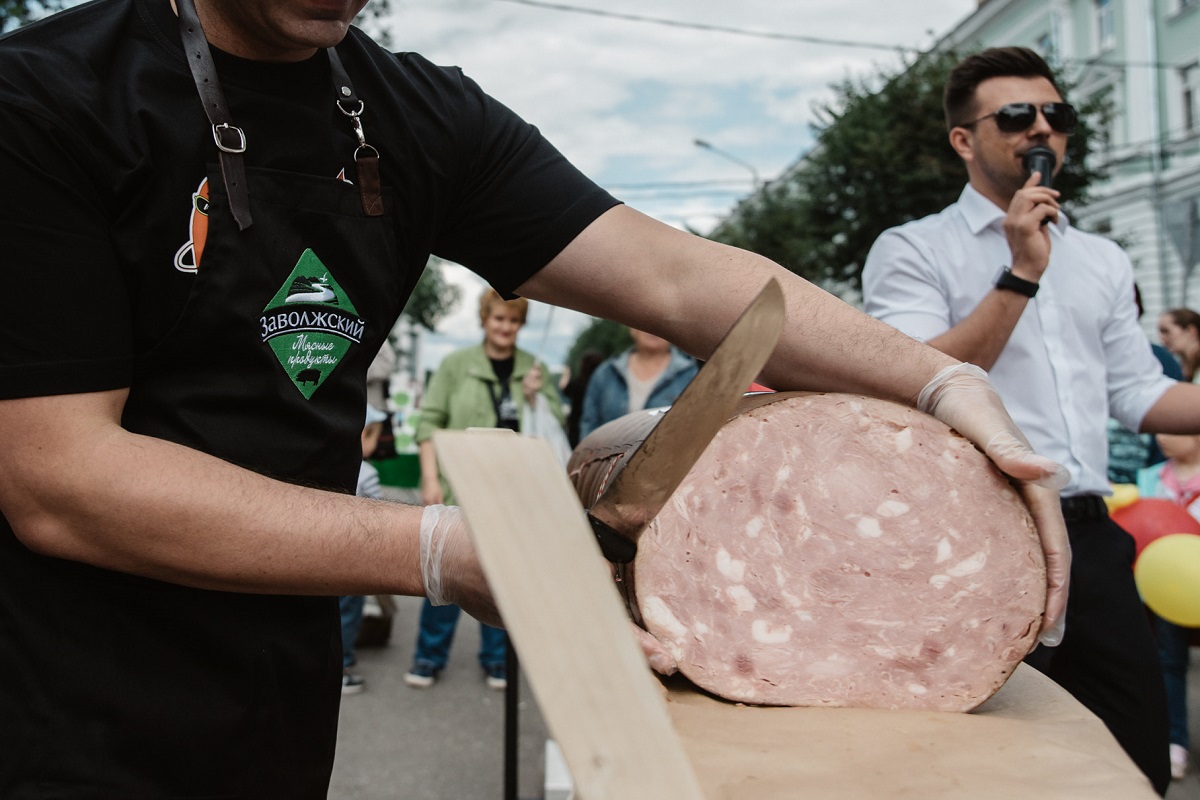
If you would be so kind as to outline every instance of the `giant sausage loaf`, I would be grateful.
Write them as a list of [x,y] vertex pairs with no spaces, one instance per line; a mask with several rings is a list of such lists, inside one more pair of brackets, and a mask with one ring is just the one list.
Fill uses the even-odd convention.
[[[723,698],[753,704],[967,711],[991,697],[1035,644],[1045,598],[1045,565],[1036,530],[1020,495],[976,448],[934,418],[897,404],[853,395],[783,393],[747,397],[639,540],[636,560],[621,572],[632,613],[693,683]],[[655,424],[658,412],[640,412],[605,425],[579,444],[568,467],[585,507],[596,500]]]

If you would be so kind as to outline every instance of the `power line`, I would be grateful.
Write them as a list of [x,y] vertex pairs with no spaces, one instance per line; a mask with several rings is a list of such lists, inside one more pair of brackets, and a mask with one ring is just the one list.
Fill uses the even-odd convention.
[[723,33],[767,39],[802,42],[812,44],[878,50],[903,53],[912,52],[921,52],[921,48],[859,41],[845,40],[805,35],[752,30],[727,26],[714,25],[615,12],[594,8],[545,2],[538,0],[499,0],[499,1],[564,12],[582,14],[664,26]]
[[681,190],[677,191],[659,190],[644,193],[637,192],[618,191],[613,187],[604,183],[602,187],[625,199],[636,200],[640,202],[647,202],[668,199],[688,199],[742,197],[751,196],[754,192],[749,188],[743,191],[725,190]]
[[744,186],[748,181],[742,177],[734,179],[709,179],[689,181],[666,181],[632,182],[607,184],[605,188],[625,190],[636,190],[665,188],[669,189],[690,188],[712,187],[716,190],[717,185],[738,186]]
[[[910,46],[838,39],[806,35],[763,31],[609,11],[604,9],[547,2],[543,0],[498,0],[498,1],[563,12],[589,15],[655,25],[745,36],[757,38],[800,42],[812,44],[876,50],[898,53],[925,53],[926,49]],[[1187,65],[1162,62],[1112,60],[1102,54],[1091,58],[1075,58],[1063,59],[1063,63],[1075,63],[1084,68],[1092,66],[1127,67],[1139,67],[1166,70],[1178,69]]]

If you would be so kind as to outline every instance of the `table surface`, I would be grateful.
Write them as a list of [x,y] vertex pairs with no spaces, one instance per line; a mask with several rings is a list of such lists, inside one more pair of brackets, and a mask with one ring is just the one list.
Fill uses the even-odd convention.
[[972,714],[848,709],[746,707],[722,701],[695,690],[686,680],[663,682],[670,717],[709,800],[765,800],[806,797],[842,800],[893,798],[1009,800],[1014,797],[1065,800],[1152,800],[1158,796],[1099,720],[1058,685],[1023,664],[1001,690]]

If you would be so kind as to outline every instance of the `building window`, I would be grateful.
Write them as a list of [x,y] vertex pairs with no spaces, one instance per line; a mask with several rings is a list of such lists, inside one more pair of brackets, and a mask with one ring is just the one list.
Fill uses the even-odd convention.
[[1035,48],[1038,53],[1049,63],[1053,62],[1055,58],[1053,37],[1051,33],[1047,32],[1039,36],[1036,41]]
[[1095,0],[1097,35],[1098,50],[1106,50],[1115,46],[1115,14],[1112,0]]
[[1200,100],[1200,65],[1194,63],[1180,69],[1181,90],[1181,106],[1183,129],[1184,135],[1190,135],[1196,133],[1200,123],[1198,116],[1198,100]]
[[1113,121],[1110,113],[1106,112],[1097,117],[1094,123],[1094,151],[1106,163],[1112,156],[1113,134]]

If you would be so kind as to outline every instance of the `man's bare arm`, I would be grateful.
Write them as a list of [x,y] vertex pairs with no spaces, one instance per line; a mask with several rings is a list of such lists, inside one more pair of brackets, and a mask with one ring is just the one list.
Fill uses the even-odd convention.
[[992,289],[982,300],[972,313],[945,333],[927,340],[927,344],[958,360],[974,364],[986,370],[991,369],[1007,345],[1014,329],[1030,299],[1014,292]]
[[119,424],[127,391],[0,400],[0,507],[19,538],[32,551],[200,588],[249,592],[312,594],[423,593],[418,557],[421,509],[300,487],[273,480],[188,448],[126,431]]
[[[960,360],[975,364],[986,370],[990,370],[1005,348],[1029,301],[1025,296],[1011,291],[992,289],[971,314],[945,333],[928,340],[928,344]],[[1048,265],[1050,254],[1050,235],[1044,221],[1058,221],[1058,191],[1037,185],[1034,175],[1030,177],[1024,187],[1014,195],[1004,221],[1004,229],[1011,253],[1011,271],[1016,277],[1035,283],[1039,282]]]
[[1151,408],[1142,420],[1141,431],[1151,433],[1200,434],[1200,385],[1180,382],[1170,387]]
[[772,388],[858,392],[913,404],[929,378],[955,361],[872,319],[765,258],[679,231],[621,205],[603,215],[518,290],[521,295],[612,319],[663,336],[694,355],[705,358],[749,302],[772,276],[782,283],[788,306],[788,325],[762,377]]

